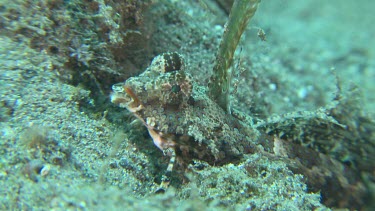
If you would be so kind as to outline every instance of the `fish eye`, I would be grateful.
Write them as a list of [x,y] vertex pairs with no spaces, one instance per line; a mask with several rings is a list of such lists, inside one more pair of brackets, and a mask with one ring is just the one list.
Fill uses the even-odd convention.
[[181,89],[179,85],[173,85],[171,89],[172,92],[174,93],[178,93]]

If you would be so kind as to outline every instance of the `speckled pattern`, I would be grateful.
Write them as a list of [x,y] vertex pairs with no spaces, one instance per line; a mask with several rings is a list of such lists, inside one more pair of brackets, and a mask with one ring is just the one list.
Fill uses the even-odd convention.
[[121,107],[125,107],[140,119],[149,130],[155,131],[166,141],[172,142],[163,147],[154,142],[159,148],[163,149],[171,145],[176,146],[177,155],[183,155],[184,159],[199,158],[211,163],[221,163],[232,160],[231,158],[238,157],[245,151],[244,146],[251,146],[251,141],[255,136],[256,132],[244,129],[239,121],[228,115],[216,104],[207,97],[205,92],[205,88],[196,84],[191,80],[191,76],[184,71],[185,65],[178,65],[178,68],[168,68],[174,66],[165,64],[184,64],[182,56],[177,56],[177,53],[167,53],[156,57],[150,66],[139,76],[130,78],[123,83],[115,84],[113,87],[112,102],[117,104]]

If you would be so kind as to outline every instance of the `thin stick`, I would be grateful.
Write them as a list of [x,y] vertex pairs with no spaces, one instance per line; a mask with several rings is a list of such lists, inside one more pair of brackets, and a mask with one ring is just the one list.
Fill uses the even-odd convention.
[[250,19],[255,13],[260,2],[260,0],[235,0],[232,7],[224,32],[216,58],[216,62],[213,71],[213,75],[210,80],[209,86],[209,90],[211,98],[221,107],[227,112],[230,113],[229,100],[229,92],[231,76],[229,69],[233,61],[233,57],[234,53],[242,34],[244,31]]

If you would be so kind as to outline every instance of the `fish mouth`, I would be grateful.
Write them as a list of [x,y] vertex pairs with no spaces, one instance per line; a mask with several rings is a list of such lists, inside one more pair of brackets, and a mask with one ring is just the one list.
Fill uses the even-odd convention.
[[113,93],[111,95],[111,102],[120,106],[120,107],[124,107],[128,109],[130,112],[134,113],[139,111],[143,109],[144,108],[143,104],[139,98],[135,93],[131,87],[126,85],[123,83],[119,83],[112,86]]

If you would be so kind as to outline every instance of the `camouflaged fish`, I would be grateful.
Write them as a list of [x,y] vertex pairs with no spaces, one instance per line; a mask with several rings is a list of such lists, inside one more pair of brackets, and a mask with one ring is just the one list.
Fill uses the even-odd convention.
[[203,160],[211,164],[223,164],[242,156],[247,147],[251,147],[250,140],[254,137],[256,133],[242,126],[242,123],[227,114],[205,94],[205,88],[199,86],[192,81],[192,77],[185,71],[186,67],[182,56],[177,53],[165,53],[154,58],[151,64],[143,73],[138,76],[127,79],[124,83],[119,83],[112,86],[113,92],[111,96],[111,101],[116,104],[127,109],[140,119],[147,128],[152,139],[155,145],[167,155],[171,157],[170,165],[168,166],[167,173],[172,170],[175,157],[180,164],[187,166],[193,159]]

